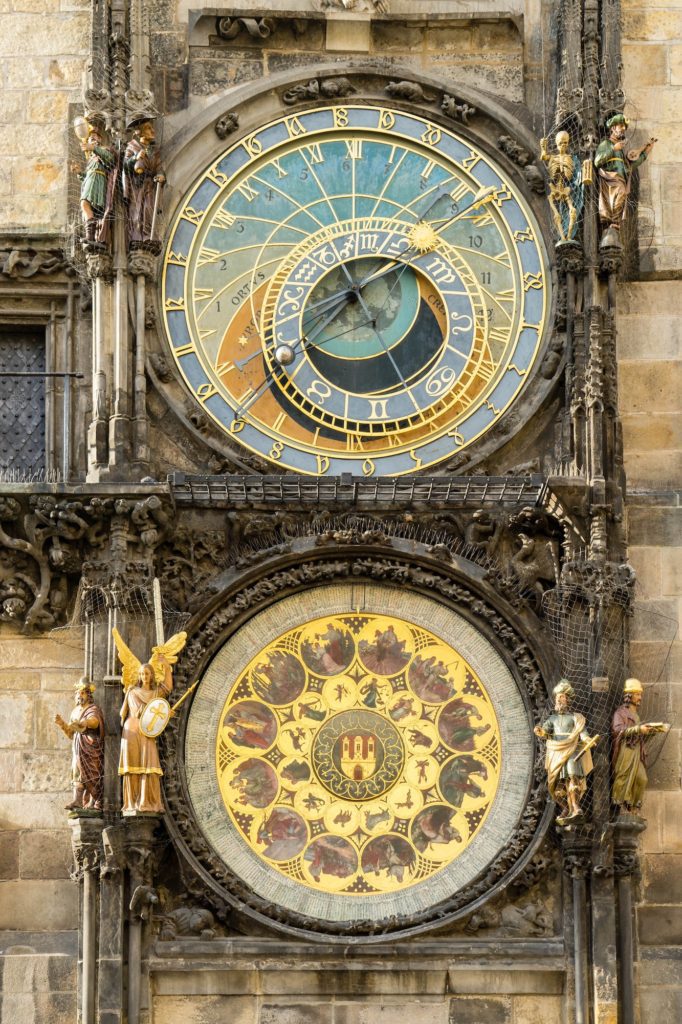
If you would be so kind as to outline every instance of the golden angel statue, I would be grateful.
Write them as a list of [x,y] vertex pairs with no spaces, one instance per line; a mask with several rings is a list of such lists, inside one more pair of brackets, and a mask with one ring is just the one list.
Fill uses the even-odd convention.
[[119,767],[119,774],[123,779],[123,815],[130,815],[140,813],[163,813],[160,780],[163,774],[160,764],[156,741],[172,714],[166,698],[172,690],[172,667],[177,661],[177,656],[184,646],[187,634],[179,632],[160,645],[153,647],[149,662],[142,663],[124,642],[118,630],[114,628],[112,633],[123,668],[122,677],[125,695],[121,711],[122,734]]

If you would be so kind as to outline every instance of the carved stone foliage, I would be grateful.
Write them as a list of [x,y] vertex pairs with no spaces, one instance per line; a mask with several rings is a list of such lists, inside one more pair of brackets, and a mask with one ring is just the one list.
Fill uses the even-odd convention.
[[[279,568],[272,565],[257,579],[235,587],[226,594],[223,604],[193,633],[177,678],[179,693],[200,674],[213,652],[248,614],[261,609],[263,605],[298,590],[350,579],[374,581],[406,587],[452,604],[491,637],[515,671],[532,709],[533,718],[538,721],[546,703],[546,691],[536,657],[524,638],[492,605],[451,570],[437,565],[426,568],[408,554],[396,551],[327,555],[318,549],[317,555],[305,558],[297,563]],[[471,885],[427,911],[380,921],[358,921],[323,925],[305,915],[270,906],[236,877],[215,853],[202,834],[186,791],[183,750],[187,703],[184,711],[171,721],[162,738],[168,826],[181,858],[187,865],[182,874],[193,871],[212,894],[262,920],[276,921],[285,930],[299,934],[322,930],[328,934],[357,936],[395,932],[406,928],[423,929],[464,915],[512,880],[515,866],[547,820],[543,761],[539,751],[534,765],[531,791],[525,809],[508,844],[481,872]]]
[[121,559],[126,563],[133,551],[144,561],[162,539],[171,521],[160,497],[153,495],[141,500],[93,497],[84,501],[61,499],[49,494],[32,494],[20,496],[0,496],[0,620],[20,624],[26,634],[53,628],[64,621],[73,591],[80,575],[107,550],[104,566],[109,576],[117,569],[111,560]]
[[165,544],[161,545],[157,553],[162,591],[177,608],[191,608],[205,600],[212,591],[210,581],[213,576],[227,565],[227,530],[196,530],[188,525],[181,524]]

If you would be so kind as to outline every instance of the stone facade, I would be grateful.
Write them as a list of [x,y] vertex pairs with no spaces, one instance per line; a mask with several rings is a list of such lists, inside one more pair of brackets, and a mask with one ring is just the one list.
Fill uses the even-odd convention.
[[[46,481],[34,485],[0,465],[0,497],[21,504],[21,516],[0,517],[10,537],[28,541],[31,493],[78,504],[79,526],[40,536],[18,570],[37,584],[48,579],[43,620],[0,615],[0,932],[3,939],[1,1024],[198,1024],[228,1017],[235,1024],[376,1024],[407,1015],[417,1024],[651,1023],[682,1017],[681,645],[682,542],[679,515],[682,178],[675,115],[681,84],[679,4],[601,4],[614,26],[623,7],[620,43],[604,31],[609,69],[617,68],[622,48],[625,112],[636,123],[635,145],[659,137],[651,158],[640,168],[636,248],[627,251],[627,279],[617,281],[602,262],[600,278],[568,270],[606,317],[616,316],[619,424],[627,499],[621,508],[619,451],[606,473],[607,494],[593,465],[573,465],[559,424],[568,418],[561,366],[565,332],[548,371],[545,398],[529,421],[487,458],[451,470],[452,480],[543,475],[583,532],[580,544],[563,536],[562,563],[577,561],[585,544],[603,570],[627,558],[638,575],[628,648],[621,649],[630,672],[650,684],[657,714],[674,725],[651,769],[638,867],[629,847],[600,846],[590,835],[580,849],[552,835],[536,875],[494,894],[492,916],[479,932],[465,931],[465,920],[417,937],[369,944],[350,941],[342,956],[336,944],[311,942],[253,923],[211,888],[206,875],[188,877],[176,831],[127,833],[119,815],[117,756],[119,687],[108,632],[117,615],[101,613],[92,632],[74,619],[74,628],[47,635],[46,627],[66,626],[82,579],[105,594],[115,578],[159,574],[174,609],[193,615],[197,630],[218,607],[218,594],[244,591],[255,579],[266,602],[268,579],[321,549],[330,559],[349,556],[345,546],[419,571],[443,559],[473,580],[481,569],[433,541],[473,537],[475,502],[429,504],[417,496],[372,504],[339,493],[310,509],[298,497],[283,499],[276,512],[264,500],[236,498],[220,481],[232,478],[245,492],[270,466],[242,460],[198,413],[169,369],[159,331],[154,261],[132,273],[101,258],[65,260],[61,249],[78,221],[70,120],[82,110],[81,80],[100,87],[106,71],[112,94],[102,109],[125,141],[125,118],[133,111],[126,86],[160,112],[157,131],[173,164],[165,205],[169,211],[218,145],[212,125],[237,107],[244,125],[279,107],[284,89],[323,75],[358,74],[359,87],[375,100],[389,80],[414,79],[435,116],[441,91],[464,97],[516,125],[521,153],[505,165],[532,200],[525,169],[552,120],[556,89],[582,46],[588,56],[596,4],[566,2],[560,33],[555,3],[506,4],[390,1],[386,13],[370,2],[345,11],[341,4],[246,1],[229,12],[201,12],[177,0],[97,6],[11,0],[1,5],[0,329],[30,323],[46,334],[49,370],[84,374],[47,383]],[[96,679],[108,726],[105,820],[68,822],[70,746],[52,719],[69,715],[74,684],[85,668]],[[158,937],[158,924],[130,908],[137,886],[168,884],[171,899],[213,908],[218,937]],[[633,979],[638,1010],[629,1005],[615,959],[626,925],[616,922],[616,887],[621,908],[631,892],[636,914]],[[502,579],[485,582],[485,598],[530,637],[538,607]],[[589,885],[592,911],[587,994],[580,993],[581,908]],[[96,967],[84,968],[85,907],[96,904]],[[501,917],[502,907],[547,913],[548,922],[538,930]],[[16,585],[15,549],[0,544],[0,583]],[[134,302],[141,303],[146,365],[135,366]],[[537,645],[545,681],[556,671],[548,632]],[[310,517],[332,511],[337,534],[321,541]],[[139,935],[144,961],[141,972],[129,968],[130,935]],[[502,523],[518,509],[501,501],[483,507]],[[151,619],[129,616],[138,641],[150,639]],[[372,517],[374,536],[358,538],[357,510]],[[604,762],[594,816],[604,822]],[[131,46],[115,56],[114,27]],[[190,481],[162,482],[170,472],[188,473]],[[88,969],[96,975],[95,989],[85,984]]]

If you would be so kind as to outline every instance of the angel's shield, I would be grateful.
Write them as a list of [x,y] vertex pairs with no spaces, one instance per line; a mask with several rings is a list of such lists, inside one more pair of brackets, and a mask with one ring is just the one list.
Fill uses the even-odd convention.
[[168,701],[161,697],[157,697],[149,701],[141,715],[139,721],[140,732],[145,736],[152,739],[156,738],[162,733],[169,721],[171,714],[171,709]]

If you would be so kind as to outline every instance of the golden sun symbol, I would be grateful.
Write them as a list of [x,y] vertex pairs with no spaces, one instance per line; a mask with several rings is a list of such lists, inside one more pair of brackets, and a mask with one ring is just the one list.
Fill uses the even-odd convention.
[[417,222],[410,230],[407,236],[411,246],[421,253],[426,253],[435,248],[439,241],[439,237],[431,225],[425,222]]

